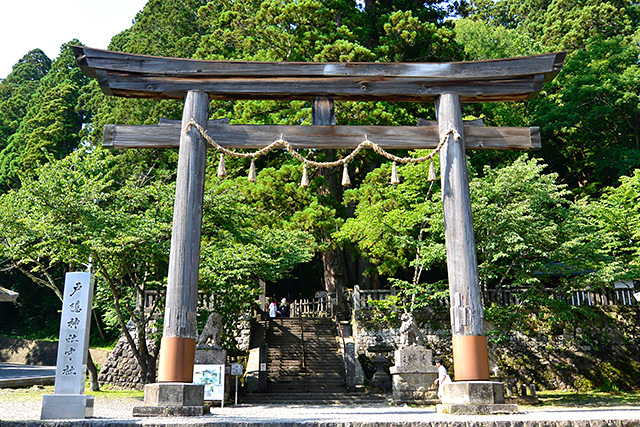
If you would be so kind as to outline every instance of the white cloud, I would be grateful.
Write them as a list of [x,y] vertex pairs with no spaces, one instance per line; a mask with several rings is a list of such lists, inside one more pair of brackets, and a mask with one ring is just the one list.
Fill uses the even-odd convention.
[[13,65],[32,49],[41,48],[50,59],[54,60],[59,54],[61,45],[75,38],[89,47],[105,49],[113,36],[130,27],[137,12],[141,10],[148,0],[13,0],[4,2],[0,19],[0,78],[6,77],[11,71]]

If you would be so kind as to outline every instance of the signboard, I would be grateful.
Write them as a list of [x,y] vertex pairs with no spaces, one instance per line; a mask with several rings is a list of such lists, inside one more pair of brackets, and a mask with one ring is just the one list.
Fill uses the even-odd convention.
[[217,400],[224,401],[224,385],[225,365],[221,364],[196,364],[194,367],[193,383],[204,385],[204,401]]
[[236,363],[234,363],[230,365],[230,374],[233,376],[239,376],[243,375],[243,368],[242,364]]

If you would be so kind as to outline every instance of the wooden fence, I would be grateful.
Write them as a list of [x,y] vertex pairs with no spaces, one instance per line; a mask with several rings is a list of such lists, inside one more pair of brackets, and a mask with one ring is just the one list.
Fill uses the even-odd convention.
[[[598,291],[586,290],[572,291],[571,293],[562,295],[552,289],[542,290],[551,297],[557,299],[563,299],[571,306],[630,306],[638,304],[632,288],[617,288]],[[302,299],[291,302],[291,316],[314,317],[333,317],[337,314],[335,294],[325,294],[320,291],[319,296],[309,299]],[[348,290],[346,294],[346,311],[352,311],[358,318],[361,310],[369,310],[373,308],[372,301],[379,301],[398,294],[398,289],[361,290],[356,284],[353,290]],[[501,305],[516,305],[524,303],[523,294],[528,290],[525,288],[490,290],[485,301],[485,306],[493,303]],[[199,292],[199,308],[215,311],[216,304],[215,296]],[[159,295],[157,291],[149,290],[145,292],[144,301],[145,310],[149,310]],[[433,305],[443,307],[449,307],[449,298],[440,298],[433,301]]]
[[[568,294],[561,294],[552,289],[546,289],[541,291],[548,294],[549,297],[556,299],[564,299],[569,305],[576,306],[629,306],[638,304],[635,298],[633,289],[629,288],[622,289],[617,288],[597,291],[587,290],[579,290],[573,291]],[[528,290],[525,288],[516,288],[512,289],[503,289],[490,291],[488,297],[488,303],[495,303],[501,305],[515,305],[523,303],[523,294]]]
[[335,294],[326,294],[310,299],[294,300],[291,304],[291,317],[333,317],[336,313],[335,298]]
[[[632,288],[622,289],[617,288],[598,291],[583,290],[573,291],[568,294],[561,294],[552,289],[542,290],[552,298],[565,300],[569,305],[576,306],[629,306],[638,304]],[[360,290],[357,285],[349,296],[354,312],[358,317],[361,310],[368,310],[372,308],[371,301],[378,301],[398,293],[396,289],[386,290]],[[493,303],[504,306],[524,303],[523,294],[528,290],[525,288],[515,288],[511,289],[490,290],[484,301],[485,306]],[[440,298],[433,301],[434,306],[446,307],[450,305],[448,298]]]

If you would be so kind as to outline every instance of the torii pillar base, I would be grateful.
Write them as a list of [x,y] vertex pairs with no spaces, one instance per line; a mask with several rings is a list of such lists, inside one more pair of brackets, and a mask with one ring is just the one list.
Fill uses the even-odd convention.
[[443,391],[442,404],[436,405],[437,413],[451,414],[456,415],[484,415],[518,413],[518,404],[506,404],[504,397],[504,386],[501,382],[481,381],[462,381],[442,385]]
[[167,417],[202,416],[204,413],[204,385],[188,383],[156,383],[145,385],[144,396],[144,400],[145,406],[133,407],[133,417]]

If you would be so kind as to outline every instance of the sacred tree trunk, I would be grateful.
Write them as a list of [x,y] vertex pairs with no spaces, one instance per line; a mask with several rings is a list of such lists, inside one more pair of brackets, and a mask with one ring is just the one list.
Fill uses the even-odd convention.
[[[330,237],[326,236],[325,240],[328,244],[328,248],[322,255],[325,290],[330,294],[335,294],[335,307],[336,313],[340,313],[344,306],[343,297],[345,285],[345,260],[344,251],[332,243]],[[335,125],[335,105],[332,98],[314,98],[312,108],[312,125]],[[336,202],[340,197],[335,174],[333,170],[329,169],[324,169],[324,175],[327,182],[327,187],[321,190],[327,192],[324,194],[331,194]],[[329,150],[329,162],[335,158],[335,150]]]

